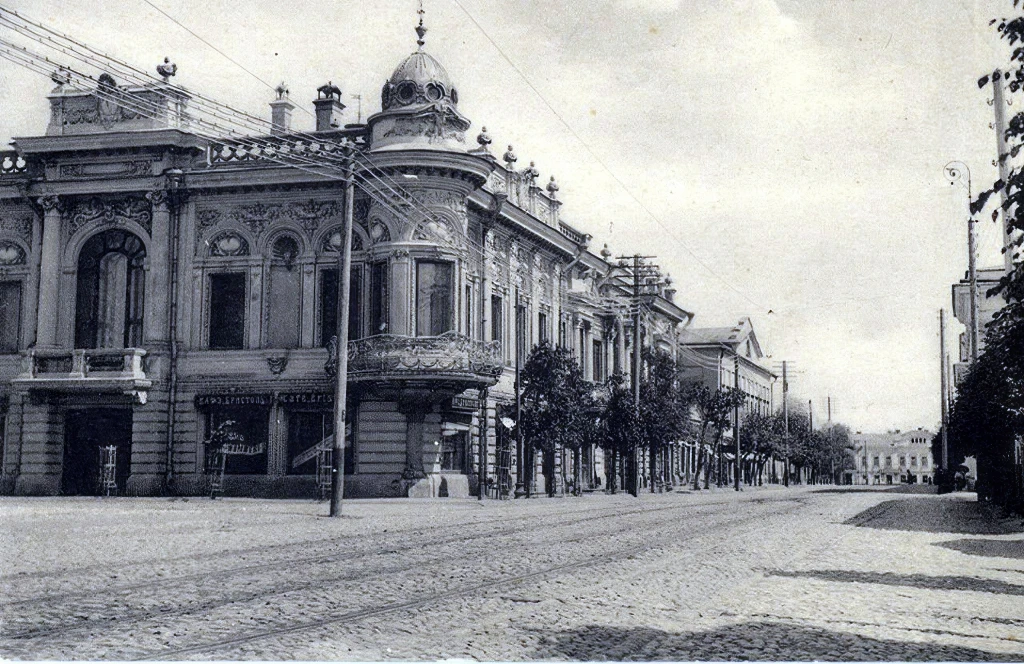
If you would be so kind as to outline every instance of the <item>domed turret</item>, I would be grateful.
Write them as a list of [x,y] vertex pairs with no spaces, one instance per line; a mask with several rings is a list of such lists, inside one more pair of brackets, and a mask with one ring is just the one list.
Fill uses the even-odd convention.
[[447,71],[435,58],[423,51],[425,28],[422,24],[422,19],[417,29],[419,49],[401,62],[383,86],[381,96],[382,110],[367,120],[372,133],[371,151],[421,149],[467,152],[465,133],[471,123],[457,111],[458,93]]
[[408,56],[396,69],[382,89],[382,110],[386,111],[395,108],[445,103],[455,107],[458,102],[458,95],[445,68],[433,57],[422,51],[417,51]]

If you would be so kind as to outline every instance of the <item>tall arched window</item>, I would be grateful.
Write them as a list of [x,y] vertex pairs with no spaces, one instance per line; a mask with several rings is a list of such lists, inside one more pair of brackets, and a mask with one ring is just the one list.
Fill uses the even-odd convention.
[[300,344],[300,322],[302,277],[300,269],[296,269],[296,262],[300,252],[299,243],[290,235],[283,235],[274,241],[271,250],[271,260],[266,345],[270,348],[298,348]]
[[136,235],[124,230],[112,229],[95,235],[86,242],[80,253],[78,263],[75,347],[80,348],[114,348],[137,347],[142,345],[145,273],[144,266],[146,254],[145,245]]

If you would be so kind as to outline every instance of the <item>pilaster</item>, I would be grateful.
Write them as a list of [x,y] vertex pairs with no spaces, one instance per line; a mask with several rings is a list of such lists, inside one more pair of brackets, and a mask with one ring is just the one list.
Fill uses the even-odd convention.
[[42,197],[37,201],[44,211],[40,263],[40,285],[38,299],[38,305],[36,343],[36,348],[54,348],[57,344],[57,332],[58,310],[60,298],[60,237],[62,202],[58,196],[49,194]]

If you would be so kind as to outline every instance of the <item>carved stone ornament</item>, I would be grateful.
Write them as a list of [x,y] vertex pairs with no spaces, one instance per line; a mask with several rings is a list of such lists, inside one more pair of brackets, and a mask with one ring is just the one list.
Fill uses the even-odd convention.
[[275,375],[281,375],[286,369],[288,362],[288,358],[284,355],[279,357],[267,357],[266,360],[269,370]]
[[[339,251],[342,245],[343,239],[343,230],[340,228],[329,233],[325,236],[320,250],[325,253],[335,253]],[[364,248],[361,237],[354,232],[352,236],[351,249],[353,252],[362,251]]]
[[12,242],[6,242],[0,241],[0,266],[8,266],[24,264],[26,259],[25,251],[18,245]]
[[50,212],[61,209],[62,202],[59,196],[52,194],[48,194],[38,198],[38,204],[43,208],[44,212]]
[[370,236],[373,243],[387,242],[391,240],[390,232],[385,224],[379,220],[375,220],[371,222],[370,229]]
[[129,162],[99,163],[83,163],[61,164],[60,169],[60,177],[65,178],[103,177],[118,176],[125,177],[150,175],[152,171],[152,161],[131,161]]
[[154,209],[168,207],[169,199],[168,192],[162,188],[148,192],[145,197],[150,201]]
[[197,211],[196,216],[200,230],[205,230],[216,225],[220,221],[222,214],[219,210],[213,209],[203,209]]
[[147,234],[151,233],[152,217],[150,202],[141,198],[128,198],[112,201],[108,201],[98,198],[93,198],[77,202],[65,210],[63,215],[69,237],[88,224],[95,222],[124,225],[130,222],[134,222],[143,228]]
[[225,257],[246,256],[250,254],[248,242],[242,237],[234,233],[229,232],[216,237],[210,244],[210,252],[211,256],[220,257]]
[[258,239],[271,223],[279,219],[282,214],[282,207],[277,204],[267,205],[259,202],[254,204],[240,206],[232,211],[232,217],[237,221],[245,225],[254,235]]
[[31,243],[33,219],[31,216],[8,216],[6,211],[0,209],[0,233],[9,234],[19,237]]
[[338,216],[342,213],[341,206],[337,201],[321,201],[311,200],[303,203],[291,203],[284,210],[285,216],[298,222],[305,232],[311,236],[325,221]]

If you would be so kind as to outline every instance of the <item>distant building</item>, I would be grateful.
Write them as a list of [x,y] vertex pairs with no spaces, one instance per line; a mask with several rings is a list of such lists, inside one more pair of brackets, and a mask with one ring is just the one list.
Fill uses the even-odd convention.
[[[680,343],[678,359],[685,380],[695,384],[702,384],[712,390],[739,387],[745,396],[744,404],[740,411],[740,423],[749,413],[770,414],[773,409],[773,385],[777,377],[765,363],[764,355],[750,319],[746,316],[730,327],[686,328],[680,333]],[[697,447],[692,445],[686,449],[683,461],[684,471],[687,476],[696,463]],[[724,432],[723,439],[733,440],[732,427]],[[727,452],[727,459],[732,460],[736,458]]]
[[853,484],[864,485],[892,485],[904,483],[931,483],[935,465],[932,457],[931,442],[934,435],[931,431],[921,428],[910,431],[895,431],[879,434],[856,432],[852,437],[855,459],[855,469],[846,471]]
[[[969,279],[967,275],[963,279],[952,286],[952,304],[954,317],[967,328],[959,337],[959,361],[953,364],[954,383],[958,384],[969,367],[971,359],[970,336],[971,313],[970,304],[970,286]],[[980,268],[977,272],[978,293],[979,353],[984,351],[986,331],[994,316],[1006,303],[1001,295],[988,296],[987,293],[998,284],[999,280],[1005,273],[1002,267]]]

